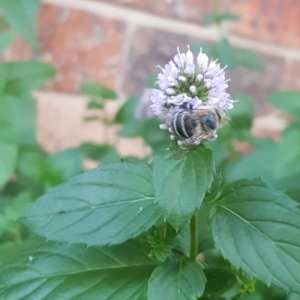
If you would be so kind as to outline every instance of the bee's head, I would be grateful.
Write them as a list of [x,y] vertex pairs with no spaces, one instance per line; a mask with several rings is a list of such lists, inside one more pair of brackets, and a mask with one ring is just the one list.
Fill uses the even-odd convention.
[[218,121],[219,124],[222,124],[226,116],[226,115],[224,110],[218,107],[215,107],[213,108],[216,114]]

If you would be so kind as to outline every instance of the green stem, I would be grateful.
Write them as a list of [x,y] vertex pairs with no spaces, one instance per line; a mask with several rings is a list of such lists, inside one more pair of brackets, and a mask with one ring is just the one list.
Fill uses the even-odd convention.
[[190,260],[194,262],[196,262],[198,253],[198,240],[197,223],[197,219],[196,212],[192,217],[190,223],[190,235],[191,239],[190,256]]

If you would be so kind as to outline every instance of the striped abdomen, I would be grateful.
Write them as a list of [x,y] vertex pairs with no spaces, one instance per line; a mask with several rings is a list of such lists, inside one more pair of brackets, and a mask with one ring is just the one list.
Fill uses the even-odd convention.
[[172,123],[172,128],[176,135],[177,135],[182,138],[189,138],[193,136],[195,127],[196,127],[196,122],[192,119],[190,117],[190,113],[187,111],[179,111],[173,116]]

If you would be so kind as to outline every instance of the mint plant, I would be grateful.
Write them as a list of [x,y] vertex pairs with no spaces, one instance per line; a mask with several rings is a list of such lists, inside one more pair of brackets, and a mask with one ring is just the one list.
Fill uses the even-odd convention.
[[[299,203],[260,179],[241,177],[228,183],[221,179],[229,171],[221,155],[216,171],[216,154],[205,145],[224,143],[224,129],[229,139],[224,151],[230,151],[231,139],[230,127],[225,125],[215,142],[205,141],[206,135],[202,136],[200,144],[182,148],[179,137],[164,150],[155,152],[152,163],[124,158],[120,162],[103,164],[97,168],[83,173],[52,189],[38,199],[27,209],[20,222],[36,234],[26,249],[21,251],[10,261],[0,268],[0,298],[7,299],[154,299],[242,299],[248,293],[262,292],[270,300],[273,294],[290,293],[287,299],[296,299],[300,293],[300,218]],[[168,104],[159,103],[161,109],[165,109],[167,119],[172,109],[185,110],[186,103],[195,105],[188,109],[206,109],[213,94],[204,99],[188,96],[183,99],[179,94],[168,95],[164,87],[161,99]],[[240,128],[237,134],[246,135],[253,144],[267,152],[266,141],[250,138],[248,133],[252,120],[251,113],[241,105],[238,113],[231,112],[232,118]],[[196,65],[204,83],[199,90],[189,89],[191,93],[197,93],[210,88],[215,78],[205,81],[206,76],[211,76],[212,65],[215,76],[219,75],[220,67],[215,63],[199,64],[200,59]],[[179,60],[173,67],[178,68],[179,73],[171,79],[175,81],[178,76],[191,75],[187,80],[192,86],[197,77],[185,72],[192,71],[185,68],[187,63],[192,63],[192,55],[189,51],[188,55],[178,54]],[[246,160],[238,158],[236,163],[241,164],[251,157],[253,168],[261,170],[250,155]],[[232,109],[234,103],[225,90],[219,91],[229,101]],[[221,109],[226,110],[230,106],[216,101],[212,105],[224,105]],[[158,100],[156,92],[152,100],[155,105]],[[241,116],[245,111],[249,115],[245,120]],[[249,107],[249,101],[245,100],[245,107]],[[291,175],[298,173],[296,168]],[[187,91],[179,89],[177,93]],[[271,285],[272,293],[268,289]]]

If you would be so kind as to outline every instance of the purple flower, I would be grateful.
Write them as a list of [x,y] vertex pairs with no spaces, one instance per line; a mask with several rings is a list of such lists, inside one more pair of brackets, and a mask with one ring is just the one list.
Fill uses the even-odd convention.
[[[158,66],[161,71],[158,75],[156,83],[160,89],[153,89],[151,97],[152,104],[151,107],[154,114],[163,117],[167,122],[160,128],[172,131],[172,118],[177,111],[189,109],[193,110],[205,107],[214,107],[221,110],[224,114],[228,109],[232,109],[234,102],[226,91],[228,87],[228,80],[225,79],[225,68],[221,68],[217,61],[209,61],[208,57],[201,50],[196,59],[188,47],[187,53],[180,53],[178,48],[178,53],[174,56],[174,60],[166,64],[164,68]],[[181,145],[188,144],[191,140],[177,137],[172,134],[171,138],[179,139],[178,144]],[[205,137],[200,138],[191,143],[199,144]]]

